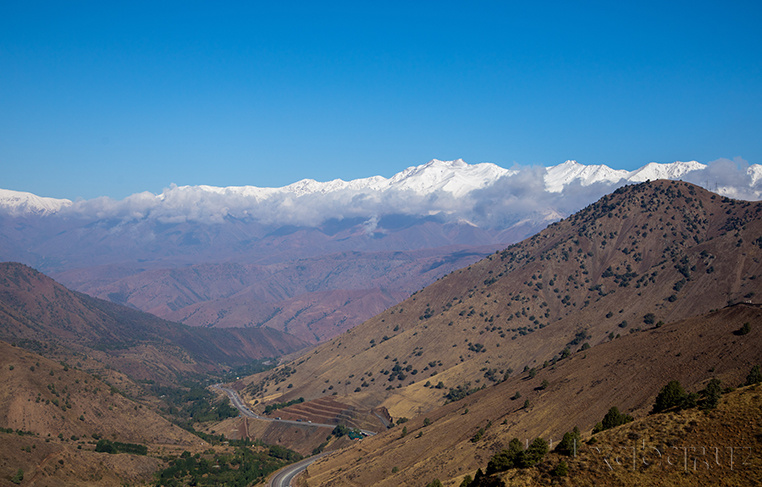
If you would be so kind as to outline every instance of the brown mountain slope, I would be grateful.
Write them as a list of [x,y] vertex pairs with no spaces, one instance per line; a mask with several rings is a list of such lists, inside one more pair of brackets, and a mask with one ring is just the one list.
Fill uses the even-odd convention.
[[762,233],[762,204],[729,200],[687,183],[658,181],[625,187],[529,239],[441,279],[407,300],[270,374],[250,377],[248,393],[252,402],[284,401],[299,397],[310,399],[333,393],[349,395],[341,400],[369,408],[385,405],[394,417],[413,416],[444,403],[443,393],[458,387],[473,389],[502,380],[507,372],[539,367],[585,346],[607,342],[613,337],[725,307],[729,302],[752,300],[762,292],[762,251],[759,238]]
[[[564,433],[578,425],[587,436],[595,423],[601,420],[610,407],[616,406],[640,419],[647,415],[659,390],[670,380],[678,380],[690,391],[698,391],[713,377],[721,379],[724,385],[734,386],[743,381],[751,368],[762,356],[762,310],[759,306],[740,304],[719,311],[630,335],[591,348],[538,371],[534,378],[525,373],[419,416],[311,466],[307,480],[309,487],[324,485],[425,485],[435,478],[457,485],[465,474],[473,476],[477,468],[485,468],[491,456],[505,448],[513,437],[529,441],[538,436],[557,443]],[[719,446],[759,446],[762,424],[758,420],[760,396],[757,391],[751,405],[756,412],[730,423],[721,422],[728,433],[737,432],[737,438],[724,438]],[[585,463],[572,463],[572,472],[579,473],[589,468],[595,472],[592,483],[609,483],[600,466],[593,468],[588,457]],[[639,440],[666,442],[674,431],[662,427],[664,433],[656,439],[633,426]],[[751,332],[745,335],[734,333],[745,323],[750,323]],[[626,472],[613,479],[626,484]],[[474,442],[474,436],[483,428],[483,436]],[[538,485],[533,481],[520,485]],[[578,485],[572,477],[570,485]],[[549,384],[541,389],[544,380]],[[617,446],[617,440],[608,445]]]
[[[343,252],[265,264],[227,263],[210,263],[177,268],[137,269],[125,276],[119,266],[71,270],[54,276],[71,287],[94,296],[134,307],[170,320],[201,327],[257,327],[266,326],[292,334],[308,342],[316,343],[338,335],[402,300],[412,292],[453,270],[470,264],[494,251],[497,247],[445,247],[423,250],[372,252]],[[321,241],[311,241],[310,245],[318,249]]]
[[0,338],[11,341],[49,356],[71,357],[73,353],[83,354],[140,378],[168,378],[179,372],[200,372],[218,369],[225,366],[244,364],[256,358],[277,356],[297,350],[306,344],[298,339],[271,329],[200,329],[165,321],[148,314],[70,291],[46,276],[22,264],[2,263],[0,267]]
[[149,481],[161,461],[154,458],[131,455],[111,455],[93,452],[96,438],[145,445],[153,452],[163,451],[176,452],[184,450],[198,451],[208,445],[197,437],[174,425],[141,405],[127,399],[99,379],[72,366],[63,365],[0,341],[0,381],[3,385],[0,395],[0,427],[25,433],[0,432],[0,486],[20,469],[24,470],[25,486],[32,479],[35,485],[119,485]]

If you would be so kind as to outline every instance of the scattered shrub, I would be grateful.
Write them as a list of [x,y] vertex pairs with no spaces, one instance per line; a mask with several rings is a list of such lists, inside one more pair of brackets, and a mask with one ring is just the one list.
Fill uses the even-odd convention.
[[722,394],[721,380],[714,378],[710,380],[705,389],[699,392],[701,398],[698,403],[699,407],[704,410],[715,409],[719,403],[719,400]]
[[551,474],[555,476],[560,476],[562,477],[568,475],[568,466],[566,462],[562,460],[558,465],[551,470]]
[[760,365],[754,365],[747,376],[745,384],[746,386],[756,384],[762,382],[762,372],[760,372]]
[[621,412],[615,406],[610,408],[610,409],[604,417],[602,421],[596,424],[593,430],[594,433],[613,428],[633,421],[633,417]]
[[554,450],[557,453],[569,456],[572,456],[576,454],[577,449],[582,442],[581,435],[579,428],[575,426],[573,430],[570,432],[565,433],[563,437]]
[[750,324],[749,322],[745,322],[740,329],[735,332],[736,335],[742,336],[747,334],[750,333],[751,329]]
[[688,398],[688,395],[679,382],[675,380],[671,381],[663,387],[657,396],[651,412],[656,413],[662,412],[674,408],[683,408]]

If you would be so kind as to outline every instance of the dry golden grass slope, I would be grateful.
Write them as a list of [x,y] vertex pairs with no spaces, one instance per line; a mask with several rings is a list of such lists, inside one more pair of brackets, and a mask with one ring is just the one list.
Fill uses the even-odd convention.
[[115,455],[93,452],[96,438],[147,445],[152,453],[185,451],[196,451],[208,445],[197,437],[167,421],[153,412],[115,392],[101,380],[72,366],[64,365],[0,341],[0,383],[4,384],[0,392],[0,427],[30,434],[0,433],[0,485],[4,485],[21,468],[24,472],[24,485],[121,485],[148,482],[161,462],[155,458],[125,454]]
[[[692,424],[695,414],[690,412],[678,414],[674,422],[664,423],[665,414],[647,417],[658,391],[670,380],[678,380],[690,391],[699,391],[712,378],[719,378],[725,386],[735,386],[743,382],[751,367],[762,360],[762,310],[759,306],[740,304],[702,316],[680,321],[604,343],[538,370],[534,378],[525,373],[424,414],[318,462],[309,468],[306,483],[311,487],[326,485],[337,486],[375,485],[380,486],[424,486],[436,478],[448,485],[458,485],[466,474],[473,476],[477,468],[486,469],[489,459],[516,437],[524,441],[539,437],[556,443],[576,425],[587,435],[612,405],[646,422],[628,426],[638,434],[622,437],[612,432],[600,435],[599,446],[617,447],[645,441],[654,446],[753,447],[756,457],[752,466],[728,485],[747,485],[741,479],[759,478],[762,431],[759,390],[737,401],[745,401],[744,411],[736,418],[731,407],[709,414],[708,418],[721,418],[703,429]],[[585,458],[570,463],[573,472],[567,485],[595,484],[658,485],[663,478],[677,485],[681,484],[682,472],[670,470],[666,478],[647,469],[641,477],[629,475],[626,464],[613,473],[607,471],[600,458],[594,458],[589,447]],[[551,480],[546,472],[560,460],[551,458],[545,470],[512,472],[511,476],[528,478],[526,485],[546,484]],[[728,474],[726,465],[723,470],[691,477],[691,484],[712,485]],[[746,323],[750,324],[751,332],[745,335],[735,334]],[[485,433],[478,441],[471,441],[482,427]],[[711,431],[722,431],[722,435],[713,439]],[[549,384],[544,390],[540,388],[544,380]]]
[[255,408],[300,397],[310,400],[335,393],[340,401],[369,409],[385,405],[393,417],[413,417],[444,404],[444,395],[450,388],[491,386],[512,373],[554,362],[567,353],[576,355],[582,347],[608,343],[613,336],[637,333],[661,321],[668,323],[720,309],[733,302],[758,301],[762,293],[762,203],[730,200],[684,182],[656,181],[625,187],[532,237],[467,268],[452,273],[363,324],[269,373],[246,378],[243,394]]

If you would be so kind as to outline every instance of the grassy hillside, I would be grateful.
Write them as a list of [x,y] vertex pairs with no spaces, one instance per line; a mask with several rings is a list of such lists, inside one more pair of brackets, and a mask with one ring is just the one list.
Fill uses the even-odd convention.
[[141,404],[131,401],[103,381],[73,366],[52,361],[0,341],[0,380],[4,384],[0,396],[0,440],[0,483],[11,477],[21,468],[27,479],[36,479],[35,485],[81,485],[89,482],[100,485],[121,485],[125,482],[147,481],[162,462],[144,455],[119,455],[119,459],[93,451],[99,439],[146,446],[153,453],[178,453],[184,450],[199,451],[209,445],[198,437],[176,426]]
[[[682,416],[689,413],[658,415],[656,419],[648,417],[657,394],[668,381],[677,380],[693,393],[703,389],[712,377],[721,380],[724,387],[742,384],[752,366],[759,363],[762,349],[762,311],[758,306],[738,305],[708,315],[689,319],[611,341],[538,370],[535,376],[525,373],[414,418],[310,467],[307,482],[308,486],[329,485],[425,485],[435,478],[457,486],[465,474],[473,476],[478,468],[486,469],[491,457],[507,447],[512,438],[519,438],[523,444],[537,437],[556,443],[577,425],[587,439],[593,428],[613,406],[639,419],[656,422],[660,435],[640,432],[637,438],[660,443],[681,440],[683,432],[691,432],[690,420],[664,424],[664,417]],[[732,422],[718,420],[726,432],[719,447],[734,446],[728,433],[735,432],[743,445],[758,447],[762,426],[755,418],[762,406],[759,390],[743,399],[749,409]],[[590,483],[609,483],[601,466],[593,466],[588,446],[588,460],[568,461],[575,476],[591,470]],[[505,475],[518,477],[528,476],[533,480],[527,484],[546,483],[548,468],[534,472],[518,471]],[[735,333],[749,322],[752,331],[745,335]],[[626,485],[627,473],[623,470],[616,480]],[[596,435],[602,445],[611,433]],[[571,485],[580,485],[570,473]],[[630,427],[639,431],[637,423]]]

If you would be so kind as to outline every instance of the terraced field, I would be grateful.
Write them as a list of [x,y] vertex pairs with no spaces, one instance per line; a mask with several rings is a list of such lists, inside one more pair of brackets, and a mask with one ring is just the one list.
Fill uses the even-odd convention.
[[360,408],[339,402],[331,396],[327,396],[310,401],[297,404],[287,407],[272,413],[271,416],[291,420],[301,420],[308,422],[327,424],[342,424],[351,428],[356,428],[374,431],[383,431],[386,427],[379,417],[370,410]]

